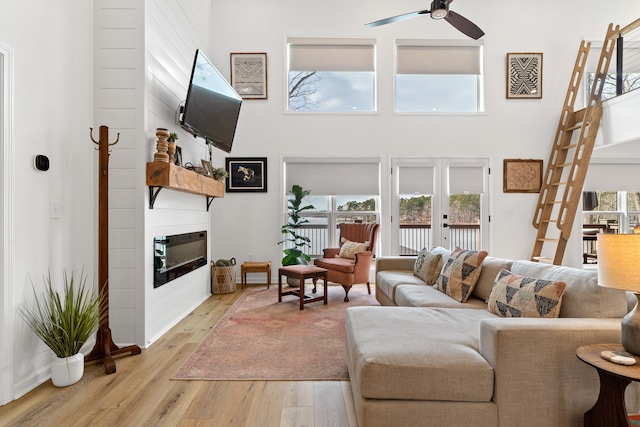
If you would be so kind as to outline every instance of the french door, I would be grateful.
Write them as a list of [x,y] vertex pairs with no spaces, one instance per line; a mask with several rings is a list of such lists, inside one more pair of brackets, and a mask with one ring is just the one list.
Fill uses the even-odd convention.
[[392,159],[392,250],[395,255],[415,255],[423,248],[430,248],[436,246],[477,250],[489,248],[488,234],[489,220],[488,208],[489,198],[488,190],[489,164],[488,159],[466,159],[442,158],[405,159]]

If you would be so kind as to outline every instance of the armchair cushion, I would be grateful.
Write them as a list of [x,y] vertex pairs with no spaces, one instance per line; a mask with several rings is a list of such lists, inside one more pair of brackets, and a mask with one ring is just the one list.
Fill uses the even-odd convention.
[[354,260],[349,259],[340,257],[336,257],[334,258],[320,258],[315,260],[314,263],[317,267],[325,268],[332,271],[337,271],[343,273],[350,274],[354,274],[355,264]]
[[369,243],[368,241],[362,242],[353,242],[342,237],[341,241],[342,243],[338,256],[342,258],[355,259],[355,254],[359,252],[365,251],[368,249]]
[[487,251],[478,251],[464,250],[457,248],[448,259],[443,268],[434,286],[442,292],[460,302],[465,302],[471,294],[481,272],[483,259],[487,256]]

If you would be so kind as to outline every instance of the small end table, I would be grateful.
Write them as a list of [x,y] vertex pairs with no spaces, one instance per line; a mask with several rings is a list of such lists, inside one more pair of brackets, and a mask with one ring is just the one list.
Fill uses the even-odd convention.
[[267,289],[269,289],[271,282],[271,262],[270,261],[266,262],[244,262],[241,266],[241,280],[242,288],[244,289],[247,282],[246,277],[246,273],[254,273],[263,272],[267,274]]
[[584,414],[584,427],[599,427],[603,426],[618,427],[628,427],[629,425],[624,396],[626,387],[633,381],[640,381],[640,358],[636,356],[636,365],[628,366],[616,364],[600,357],[600,353],[605,350],[626,352],[620,344],[596,344],[582,346],[577,349],[576,354],[579,359],[595,368],[599,374],[600,382],[600,391],[598,399],[594,406]]
[[[323,300],[325,305],[328,303],[328,295],[327,270],[323,268],[317,267],[310,265],[292,265],[279,268],[278,273],[278,302],[282,302],[282,296],[289,295],[295,295],[299,297],[300,301],[300,310],[304,310],[304,304]],[[316,297],[313,297],[305,295],[305,280],[310,278],[312,279],[319,278],[323,279],[324,289],[324,295]],[[300,286],[298,290],[293,290],[282,292],[282,276],[299,279]],[[314,282],[313,292],[316,293],[316,287]]]

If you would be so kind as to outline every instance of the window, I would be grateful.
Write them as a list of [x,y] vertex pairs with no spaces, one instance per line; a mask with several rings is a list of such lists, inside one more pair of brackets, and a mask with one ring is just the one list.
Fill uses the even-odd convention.
[[375,81],[375,39],[363,38],[288,38],[288,59],[287,110],[297,112],[370,112],[376,110]]
[[482,41],[442,41],[407,39],[397,39],[396,44],[395,105],[395,111],[408,113],[419,112],[460,112],[464,113],[484,111],[482,60]]
[[313,257],[322,257],[322,249],[328,247],[338,247],[338,224],[348,222],[379,223],[380,213],[380,158],[286,158],[284,163],[285,167],[285,183],[287,192],[295,183],[312,192],[305,200],[315,208],[304,212],[304,217],[309,220],[300,233],[310,238],[312,247],[308,253]]
[[640,194],[638,188],[637,181],[629,178],[637,175],[640,165],[633,160],[627,159],[602,159],[592,158],[584,184],[582,211],[583,229],[583,264],[593,264],[597,262],[597,234],[601,232],[612,233],[633,233],[636,225],[640,224]]
[[632,234],[636,226],[640,225],[640,193],[636,192],[617,191],[591,191],[583,193],[583,263],[588,264],[597,264],[597,233],[613,233]]
[[478,250],[488,248],[488,217],[487,213],[488,199],[487,183],[488,177],[488,160],[484,159],[392,159],[393,192],[392,197],[392,255],[415,255],[424,247],[442,246],[453,249],[459,247],[466,249]]

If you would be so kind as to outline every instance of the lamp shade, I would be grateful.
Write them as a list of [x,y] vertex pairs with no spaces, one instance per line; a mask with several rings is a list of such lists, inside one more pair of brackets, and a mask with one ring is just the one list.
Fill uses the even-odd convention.
[[597,238],[598,258],[598,283],[600,286],[640,293],[640,235],[634,234],[616,234],[600,233]]

